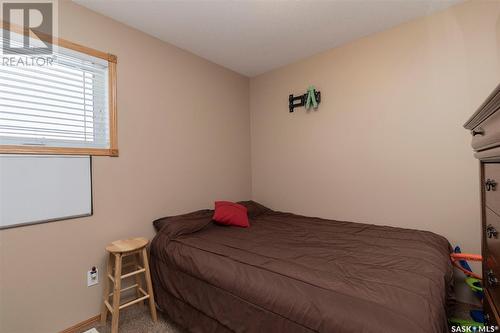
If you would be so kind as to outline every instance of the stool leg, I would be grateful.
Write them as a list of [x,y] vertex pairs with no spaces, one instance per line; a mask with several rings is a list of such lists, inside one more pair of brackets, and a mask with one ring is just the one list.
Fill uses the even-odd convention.
[[[140,293],[140,288],[142,288],[142,283],[140,274],[136,274],[135,277],[135,281],[138,286],[136,288],[136,294],[137,298],[139,298],[143,296],[141,292]],[[133,254],[133,260],[135,264],[135,269],[137,270],[140,263],[140,253],[135,253],[137,254]],[[144,305],[144,302],[140,302],[139,305]]]
[[150,272],[149,265],[146,248],[145,247],[142,251],[143,262],[145,270],[145,277],[147,288],[147,292],[149,295],[149,305],[152,318],[154,322],[157,322],[157,316],[154,299]]
[[112,320],[111,333],[118,333],[119,311],[120,301],[121,279],[122,258],[122,254],[115,254],[115,272],[114,277],[113,302],[113,307]]
[[110,281],[108,277],[108,274],[112,274],[112,256],[110,253],[107,260],[107,265],[106,274],[104,278],[104,290],[102,307],[101,314],[101,324],[104,325],[106,324],[108,309],[104,302],[109,300],[109,287]]

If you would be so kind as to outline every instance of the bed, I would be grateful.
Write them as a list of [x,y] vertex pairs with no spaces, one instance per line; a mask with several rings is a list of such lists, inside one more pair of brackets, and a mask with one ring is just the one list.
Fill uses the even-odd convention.
[[428,333],[447,331],[446,310],[452,295],[453,270],[449,258],[451,247],[445,238],[430,232],[322,219],[274,211],[253,202],[242,202],[247,207],[251,226],[247,228],[221,226],[212,222],[213,210],[202,210],[188,214],[160,219],[154,222],[157,233],[151,244],[151,269],[156,301],[160,309],[181,326],[192,332],[338,332],[344,333],[379,332],[409,332]]

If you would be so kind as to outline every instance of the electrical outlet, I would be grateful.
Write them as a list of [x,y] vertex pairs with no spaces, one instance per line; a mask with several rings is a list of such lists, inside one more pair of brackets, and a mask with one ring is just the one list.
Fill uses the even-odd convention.
[[98,270],[95,266],[93,267],[92,267],[90,271],[87,272],[87,286],[89,287],[98,284]]

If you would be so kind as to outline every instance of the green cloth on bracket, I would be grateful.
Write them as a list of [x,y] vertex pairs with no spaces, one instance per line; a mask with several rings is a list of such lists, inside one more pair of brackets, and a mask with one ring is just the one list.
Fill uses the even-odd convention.
[[317,109],[318,105],[318,102],[316,101],[315,90],[314,86],[310,85],[307,91],[307,96],[305,108],[308,110],[311,106],[311,104],[314,109]]

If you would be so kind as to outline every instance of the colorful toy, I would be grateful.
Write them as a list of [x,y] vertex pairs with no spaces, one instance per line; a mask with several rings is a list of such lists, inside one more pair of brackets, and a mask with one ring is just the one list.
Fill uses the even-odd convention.
[[467,277],[465,280],[466,283],[477,297],[481,300],[483,299],[484,295],[483,289],[482,287],[481,280],[471,277]]
[[470,327],[475,327],[480,328],[478,327],[482,327],[485,325],[482,323],[476,322],[476,321],[460,319],[454,318],[450,318],[452,319],[448,319],[448,321],[451,326]]
[[484,316],[484,312],[481,310],[472,310],[471,309],[470,314],[473,320],[477,322],[482,323],[484,324],[485,320]]
[[[482,278],[477,274],[473,272],[467,260],[478,261],[482,261],[482,255],[468,254],[461,253],[461,248],[456,246],[453,253],[449,255],[453,265],[463,272],[466,275],[465,282],[476,296],[482,301],[484,294],[481,282]],[[467,320],[455,318],[449,318],[448,321],[451,326],[455,326],[468,327],[477,329],[484,326],[485,319],[484,318],[484,312],[481,310],[471,310],[470,315],[473,320]]]
[[473,277],[477,279],[482,280],[481,276],[473,272],[472,271],[466,260],[477,261],[482,261],[482,255],[460,253],[460,248],[457,246],[455,249],[455,253],[449,254],[453,265],[470,277]]

